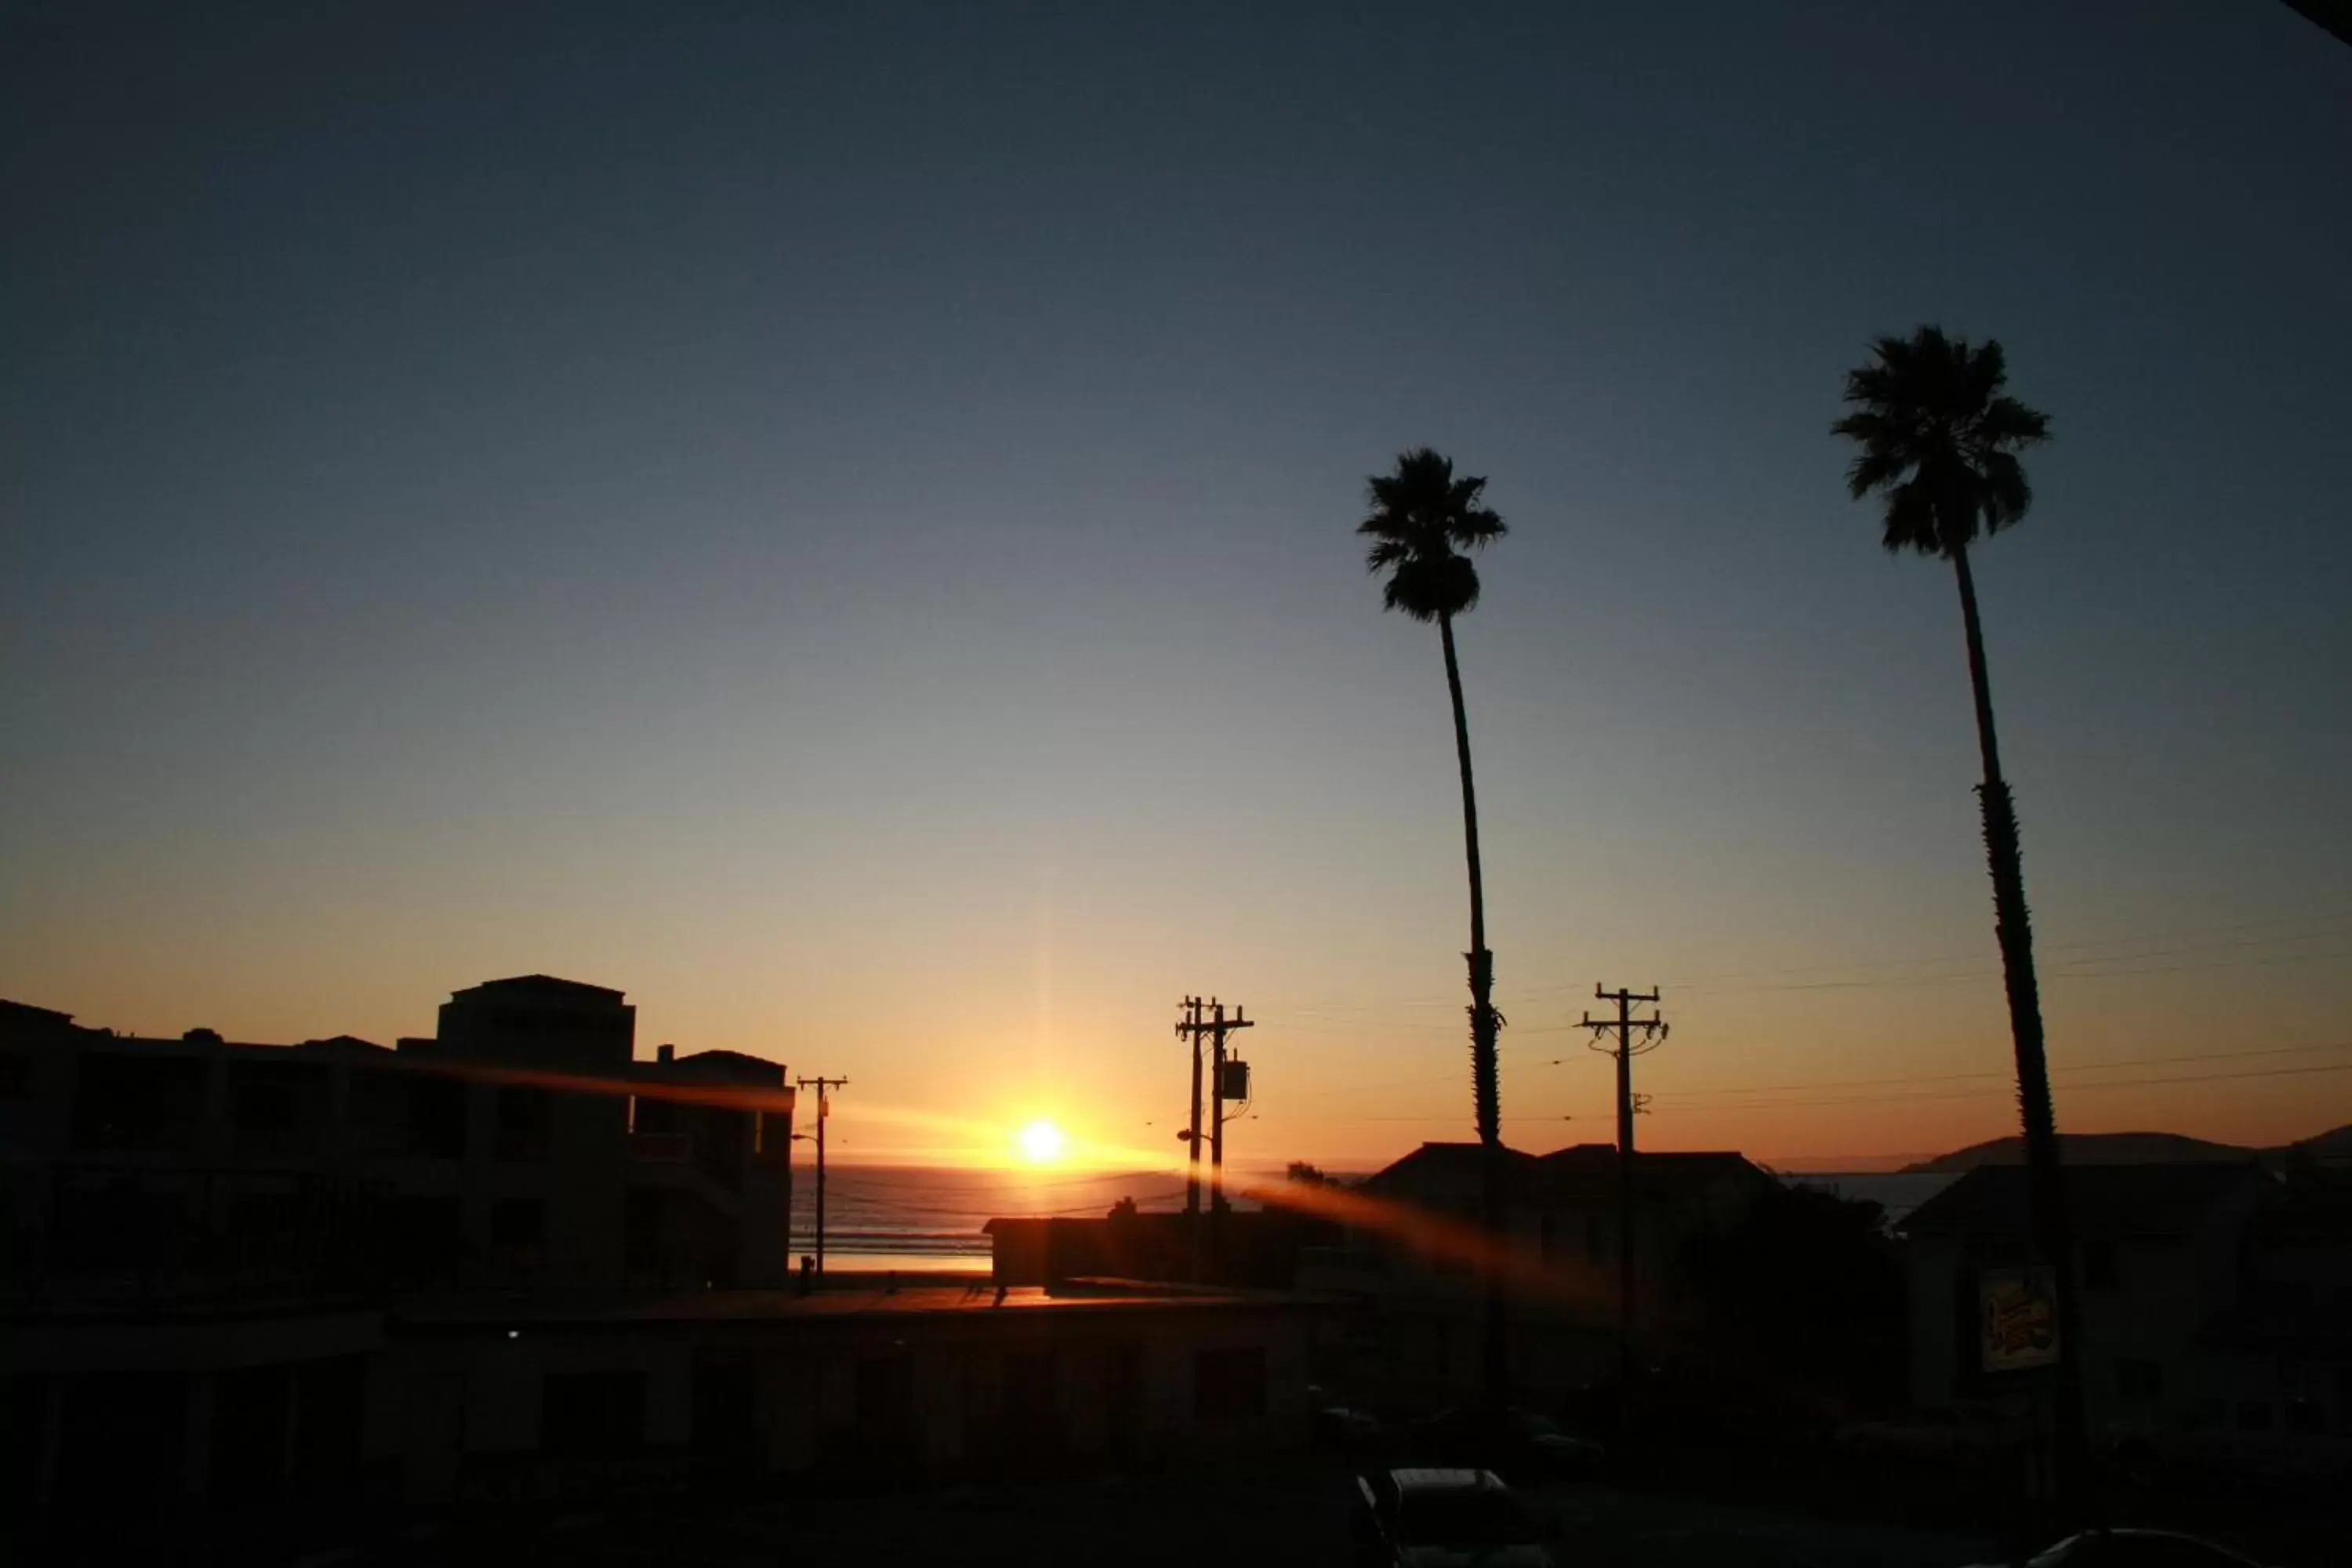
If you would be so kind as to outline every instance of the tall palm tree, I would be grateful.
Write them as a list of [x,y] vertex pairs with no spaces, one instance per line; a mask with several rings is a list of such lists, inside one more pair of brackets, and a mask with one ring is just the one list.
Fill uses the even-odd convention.
[[1969,549],[1979,538],[2004,531],[2025,517],[2032,496],[2018,453],[2048,438],[2049,418],[2005,394],[2006,359],[1997,340],[1974,345],[1929,324],[1906,338],[1876,338],[1871,362],[1847,372],[1843,400],[1853,409],[1831,428],[1859,445],[1846,478],[1853,500],[1883,491],[1883,543],[1889,552],[1915,551],[1951,562],[1958,581],[1983,774],[1979,794],[2012,1037],[2037,1249],[2057,1269],[2062,1364],[2059,1428],[2062,1472],[2077,1473],[2082,1442],[2079,1322],[2073,1277],[2071,1226],[2062,1179],[2016,816],[2000,758]]
[[[1383,586],[1383,606],[1439,626],[1454,720],[1462,793],[1470,905],[1469,973],[1472,1074],[1475,1126],[1483,1150],[1482,1204],[1485,1229],[1497,1247],[1503,1237],[1503,1177],[1496,1037],[1503,1020],[1492,1005],[1492,954],[1487,951],[1475,784],[1464,698],[1453,621],[1475,606],[1480,592],[1479,577],[1465,552],[1477,550],[1507,532],[1504,520],[1482,504],[1486,479],[1455,476],[1451,460],[1425,446],[1401,454],[1392,473],[1369,479],[1370,513],[1357,530],[1373,540],[1365,558],[1370,572],[1388,574]],[[1490,1265],[1486,1272],[1486,1316],[1483,1359],[1486,1391],[1496,1402],[1507,1392],[1507,1360],[1500,1276]]]

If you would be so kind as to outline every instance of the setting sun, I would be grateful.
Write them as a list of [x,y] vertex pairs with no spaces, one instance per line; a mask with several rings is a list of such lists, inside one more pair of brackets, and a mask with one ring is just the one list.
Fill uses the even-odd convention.
[[1030,1163],[1037,1164],[1052,1163],[1061,1156],[1065,1143],[1065,1135],[1052,1121],[1040,1119],[1027,1123],[1019,1131],[1018,1141],[1023,1153]]

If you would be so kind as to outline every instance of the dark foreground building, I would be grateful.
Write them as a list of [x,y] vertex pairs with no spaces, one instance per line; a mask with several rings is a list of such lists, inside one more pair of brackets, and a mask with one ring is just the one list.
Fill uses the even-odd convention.
[[1203,1442],[1246,1450],[1303,1430],[1304,1302],[1286,1295],[1058,1282],[1053,1291],[957,1284],[788,1290],[793,1098],[782,1064],[725,1050],[635,1059],[634,1012],[618,991],[531,975],[461,990],[442,1007],[436,1035],[385,1047],[347,1037],[279,1047],[226,1042],[205,1029],[174,1039],[129,1038],[22,1004],[0,1004],[0,1494],[13,1542],[72,1558],[113,1531],[330,1546],[418,1508],[653,1489],[828,1470],[908,1477],[1173,1455]]

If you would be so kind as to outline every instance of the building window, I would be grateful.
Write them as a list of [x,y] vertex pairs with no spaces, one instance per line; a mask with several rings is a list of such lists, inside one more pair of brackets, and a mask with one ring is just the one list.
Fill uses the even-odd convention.
[[17,1099],[26,1097],[30,1093],[31,1060],[29,1053],[17,1050],[0,1051],[0,1099]]
[[2285,1431],[2304,1435],[2322,1435],[2328,1430],[2326,1411],[2319,1402],[2306,1398],[2295,1398],[2285,1401],[2283,1411],[2283,1426]]
[[614,1371],[547,1375],[541,1386],[541,1446],[549,1454],[576,1458],[616,1457],[635,1452],[644,1444],[646,1376],[639,1371]]
[[2154,1360],[2120,1358],[2114,1363],[2116,1391],[2118,1398],[2159,1401],[2163,1398],[2163,1369],[2161,1363]]
[[1266,1355],[1262,1347],[1197,1351],[1194,1357],[1194,1414],[1198,1419],[1224,1420],[1262,1416],[1265,1412]]
[[499,1199],[492,1205],[490,1215],[490,1233],[493,1245],[502,1248],[537,1248],[544,1245],[545,1206],[543,1200],[533,1197]]
[[664,1244],[666,1196],[662,1189],[649,1187],[632,1187],[627,1191],[624,1212],[624,1266],[633,1274],[650,1274],[660,1268],[664,1262]]
[[2271,1405],[2265,1401],[2241,1401],[2237,1406],[2236,1424],[2238,1430],[2247,1432],[2267,1432],[2273,1426],[2273,1413]]
[[733,1190],[740,1187],[742,1177],[742,1164],[751,1130],[750,1114],[726,1108],[702,1107],[694,1110],[692,1157],[698,1167],[714,1181]]
[[72,1115],[76,1148],[112,1151],[185,1152],[194,1147],[201,1131],[210,1063],[199,1057],[135,1057],[121,1053],[86,1052],[79,1059]]
[[916,1442],[915,1406],[911,1362],[905,1356],[860,1359],[856,1367],[854,1390],[856,1436],[860,1447],[869,1457],[910,1452]]
[[417,1074],[411,1084],[410,1094],[408,1152],[420,1155],[451,1159],[462,1158],[466,1154],[467,1124],[467,1084],[456,1079]]
[[496,1152],[500,1161],[541,1162],[550,1157],[554,1098],[550,1091],[537,1088],[503,1086],[496,1093]]
[[1064,1439],[1056,1364],[1050,1352],[1006,1354],[1002,1363],[999,1438],[1009,1452],[1035,1455],[1059,1452]]
[[782,1164],[790,1162],[793,1132],[793,1115],[787,1111],[762,1111],[758,1114],[756,1146],[757,1158],[763,1163]]
[[2084,1279],[2086,1288],[2093,1290],[2114,1291],[2120,1289],[2120,1268],[2116,1246],[2110,1242],[2086,1243],[2083,1250]]

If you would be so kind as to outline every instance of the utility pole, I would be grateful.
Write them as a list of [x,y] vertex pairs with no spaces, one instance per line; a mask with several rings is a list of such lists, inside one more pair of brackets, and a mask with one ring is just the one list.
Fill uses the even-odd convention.
[[[1222,1217],[1227,1206],[1222,1182],[1225,1102],[1246,1098],[1246,1065],[1227,1057],[1227,1038],[1231,1032],[1255,1026],[1238,1005],[1230,1020],[1221,1001],[1187,996],[1181,1005],[1184,1015],[1175,1026],[1175,1034],[1189,1040],[1192,1047],[1191,1108],[1188,1129],[1177,1136],[1188,1143],[1187,1226],[1191,1239],[1192,1272],[1197,1280],[1213,1270],[1207,1266],[1221,1260]],[[1204,1039],[1209,1045],[1211,1127],[1205,1136],[1210,1151],[1210,1212],[1205,1249],[1201,1219],[1201,1164],[1204,1137],[1202,1125]]]
[[1184,1015],[1175,1026],[1175,1034],[1189,1039],[1192,1049],[1190,1111],[1188,1130],[1178,1136],[1188,1144],[1188,1168],[1186,1203],[1188,1224],[1197,1221],[1200,1209],[1200,1180],[1202,1071],[1202,1029],[1201,998],[1189,995],[1179,1004]]
[[1223,1260],[1224,1215],[1228,1205],[1223,1191],[1222,1172],[1223,1154],[1224,1108],[1228,1099],[1246,1099],[1246,1091],[1229,1095],[1229,1090],[1239,1087],[1231,1069],[1237,1067],[1245,1078],[1246,1065],[1229,1061],[1226,1047],[1227,1033],[1254,1026],[1237,1004],[1233,1020],[1227,1020],[1222,1002],[1213,1002],[1213,1016],[1212,1025],[1213,1049],[1212,1150],[1211,1257],[1214,1269],[1222,1273]]
[[1200,1211],[1201,1184],[1202,1082],[1202,1037],[1206,1026],[1202,1019],[1202,1002],[1198,996],[1186,996],[1180,1005],[1183,1015],[1174,1028],[1178,1036],[1188,1039],[1191,1046],[1191,1083],[1190,1113],[1187,1130],[1177,1135],[1187,1146],[1186,1232],[1190,1278],[1197,1281],[1204,1277],[1204,1249]]
[[[1633,1366],[1633,1326],[1635,1294],[1634,1205],[1634,1117],[1640,1106],[1632,1087],[1631,1058],[1656,1048],[1667,1037],[1669,1026],[1659,1016],[1635,1017],[1632,1010],[1636,1004],[1658,1005],[1659,992],[1633,993],[1622,987],[1611,993],[1596,983],[1595,998],[1616,1003],[1616,1016],[1595,1019],[1588,1011],[1579,1025],[1593,1033],[1591,1048],[1614,1057],[1616,1085],[1619,1287],[1619,1325],[1622,1376],[1630,1378]],[[1614,1045],[1602,1043],[1605,1033],[1615,1032]]]
[[829,1090],[834,1088],[845,1087],[849,1081],[846,1078],[820,1077],[796,1079],[796,1087],[803,1089],[814,1086],[817,1091],[816,1129],[814,1273],[821,1278],[824,1273],[825,1245],[826,1125],[829,1118]]

